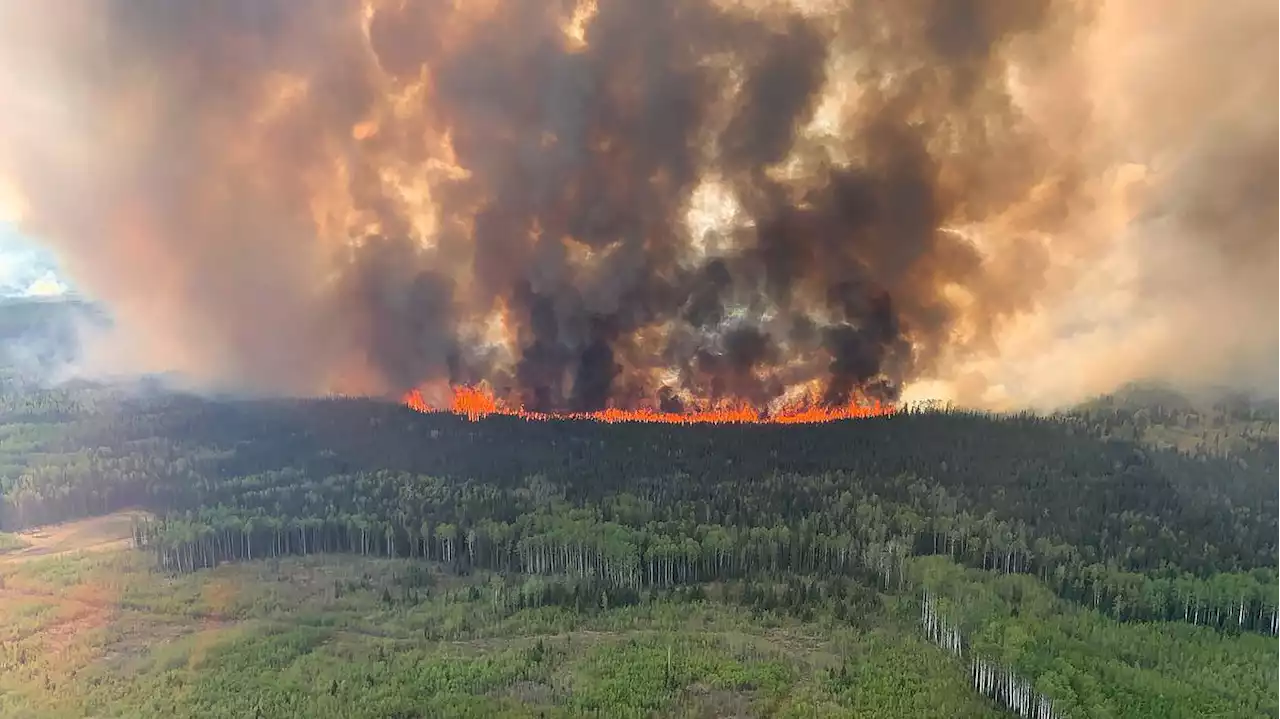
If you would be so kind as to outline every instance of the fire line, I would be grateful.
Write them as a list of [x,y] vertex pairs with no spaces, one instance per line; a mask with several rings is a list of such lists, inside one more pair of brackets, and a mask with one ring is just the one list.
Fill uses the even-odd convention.
[[884,416],[896,412],[896,406],[877,401],[864,405],[853,402],[841,407],[824,407],[808,401],[785,407],[779,411],[767,413],[745,404],[727,404],[723,406],[703,408],[681,413],[656,411],[651,409],[626,409],[610,408],[594,412],[545,413],[530,411],[504,403],[482,387],[459,386],[451,388],[452,396],[449,407],[438,407],[430,405],[419,390],[409,391],[402,399],[402,403],[411,409],[426,413],[449,412],[474,421],[493,415],[518,417],[530,421],[544,421],[560,419],[596,421],[610,423],[717,424],[815,424],[850,419]]

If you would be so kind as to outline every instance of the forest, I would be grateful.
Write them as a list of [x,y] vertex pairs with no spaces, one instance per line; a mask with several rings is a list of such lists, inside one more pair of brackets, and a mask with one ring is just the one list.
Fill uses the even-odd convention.
[[[250,603],[220,621],[272,621],[266,635],[227,643],[272,676],[330,650],[335,623],[386,616],[361,636],[400,637],[395,647],[364,645],[383,672],[409,655],[440,664],[443,643],[540,636],[502,680],[448,680],[435,695],[408,688],[371,716],[523,715],[509,701],[491,699],[497,685],[539,684],[532,705],[544,716],[713,716],[694,695],[726,659],[723,634],[694,647],[680,628],[693,611],[749,632],[817,631],[928,669],[908,711],[913,716],[1260,716],[1276,712],[1277,555],[1276,404],[1228,394],[1192,399],[1163,388],[1137,387],[1052,415],[1001,415],[942,408],[906,408],[885,416],[808,425],[610,423],[422,413],[392,402],[354,398],[288,399],[204,396],[173,390],[160,381],[37,383],[12,370],[0,385],[0,559],[31,529],[130,511],[129,550],[71,566],[89,578],[108,567],[133,578],[124,595],[203,585],[217,577],[238,576],[236,593],[289,593],[291,572],[310,572],[325,601],[305,616]],[[829,661],[738,657],[735,671],[782,673],[754,679],[740,716],[856,716],[897,701],[861,694],[901,673],[901,667],[860,668],[842,649]],[[538,669],[551,653],[575,667],[562,639],[577,630],[624,636],[629,643],[599,650],[631,656],[639,673],[656,672],[652,697],[592,696],[610,681],[597,676],[574,688],[548,688]],[[303,708],[297,693],[253,684],[254,704],[165,705],[152,699],[116,696],[98,710],[121,715],[346,716],[336,704]],[[0,640],[0,665],[48,688],[26,648],[34,632]],[[0,593],[31,586],[56,596],[40,563],[0,563]],[[680,677],[679,655],[712,674]],[[181,681],[234,681],[210,668]],[[193,600],[176,615],[216,616]],[[347,681],[335,675],[325,694],[337,701]],[[1210,684],[1185,676],[1195,667],[1220,677]],[[486,673],[508,660],[486,652]],[[135,597],[121,611],[155,607]]]

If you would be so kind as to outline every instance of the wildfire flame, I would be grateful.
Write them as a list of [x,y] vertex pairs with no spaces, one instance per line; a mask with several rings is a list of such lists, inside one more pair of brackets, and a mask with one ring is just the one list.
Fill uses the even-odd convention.
[[784,407],[777,411],[764,413],[749,405],[728,403],[720,406],[710,406],[680,413],[659,411],[647,408],[635,409],[610,408],[591,413],[559,413],[553,414],[528,411],[518,406],[512,406],[500,400],[482,386],[458,386],[450,388],[451,398],[447,407],[434,406],[427,401],[421,391],[416,389],[405,394],[401,402],[411,409],[426,413],[449,412],[476,421],[492,415],[512,416],[531,421],[544,421],[557,419],[584,420],[611,423],[716,424],[816,424],[840,420],[884,416],[896,411],[895,406],[877,401],[864,405],[854,401],[843,407],[824,407],[809,398]]

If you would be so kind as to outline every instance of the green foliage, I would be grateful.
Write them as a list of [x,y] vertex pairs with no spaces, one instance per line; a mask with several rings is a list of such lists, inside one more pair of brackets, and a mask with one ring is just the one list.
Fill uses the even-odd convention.
[[0,532],[0,554],[19,550],[29,546],[29,543],[18,536],[8,533]]
[[[1274,712],[1277,612],[1274,412],[1251,404],[1181,405],[1165,396],[1153,408],[1107,399],[1054,418],[931,411],[811,427],[614,425],[497,419],[476,424],[365,400],[209,400],[138,388],[83,386],[38,391],[11,381],[0,386],[0,525],[11,530],[139,506],[154,514],[131,528],[137,552],[30,562],[4,574],[15,629],[0,653],[14,683],[36,707],[70,686],[75,713],[141,716],[699,716],[718,704],[769,716],[986,716],[999,706],[974,689],[974,667],[988,667],[1051,699],[1061,716],[1251,716]],[[139,626],[212,624],[213,648],[177,643],[126,666],[87,665],[86,676],[65,677],[36,659],[42,627],[64,615],[58,599],[84,590],[87,575],[112,591],[75,611],[127,613]],[[962,642],[920,631],[916,617],[935,610]],[[124,629],[89,634],[88,654],[129,641]],[[774,641],[804,646],[763,650]]]
[[[860,717],[936,717],[940,719],[964,715],[959,706],[938,698],[964,696],[971,692],[968,680],[941,669],[950,659],[935,652],[920,652],[916,646],[922,641],[914,637],[882,631],[871,632],[862,643],[857,653],[845,660],[838,669],[829,669],[826,686],[836,697],[836,703],[844,710]],[[985,707],[968,708],[971,716],[995,714]]]
[[943,611],[956,621],[968,638],[970,652],[997,660],[1030,679],[1038,689],[1054,699],[1055,707],[1068,717],[1119,716],[1158,717],[1258,716],[1276,713],[1276,643],[1273,639],[1244,633],[1225,642],[1220,632],[1180,623],[1118,623],[1093,611],[1063,603],[1032,577],[1013,575],[999,576],[963,568],[935,557],[914,560],[911,574],[942,596]]
[[[460,578],[419,560],[325,559],[312,557],[231,565],[174,578],[147,573],[130,576],[129,618],[113,621],[117,634],[88,644],[93,650],[85,666],[70,666],[38,642],[43,624],[54,642],[59,619],[47,607],[31,613],[25,641],[33,656],[50,657],[37,673],[0,672],[0,709],[7,716],[261,716],[370,717],[405,716],[704,716],[712,709],[734,708],[744,714],[765,716],[844,716],[853,707],[909,707],[930,708],[920,716],[990,716],[993,710],[966,689],[964,668],[918,638],[882,605],[865,619],[871,631],[833,621],[819,602],[817,624],[806,624],[784,612],[757,619],[733,602],[739,588],[707,587],[702,601],[685,592],[655,593],[630,606],[579,612],[559,606],[494,610],[486,591],[503,578],[479,573]],[[76,595],[118,573],[122,558],[98,555],[75,562],[82,583],[69,588]],[[411,572],[429,571],[432,591],[414,603],[386,607],[381,595],[404,585]],[[29,592],[50,576],[62,576],[39,565],[60,560],[27,563],[9,573],[13,583]],[[842,666],[866,680],[855,688],[830,685]],[[425,637],[424,628],[440,631],[458,616],[484,618],[467,626],[454,624],[447,637]],[[209,604],[217,586],[235,590],[218,607]],[[578,586],[576,578],[544,577],[544,584]],[[335,598],[321,578],[350,587]],[[56,675],[57,693],[49,694],[45,683]]]

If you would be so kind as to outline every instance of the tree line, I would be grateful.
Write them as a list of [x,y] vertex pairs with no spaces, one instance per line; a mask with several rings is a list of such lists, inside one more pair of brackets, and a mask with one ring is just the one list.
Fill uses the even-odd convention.
[[477,424],[447,415],[424,415],[374,400],[213,400],[165,392],[90,388],[4,396],[4,438],[0,445],[0,528],[13,529],[132,507],[148,508],[161,518],[138,535],[167,570],[188,571],[222,561],[286,554],[343,552],[431,558],[456,567],[602,576],[623,586],[664,586],[772,572],[838,574],[899,563],[913,555],[942,554],[987,571],[1034,574],[1063,597],[1125,620],[1167,620],[1275,632],[1276,445],[1259,440],[1243,453],[1197,455],[1108,438],[1119,409],[1050,417],[934,410],[810,427],[613,425],[494,418]]

